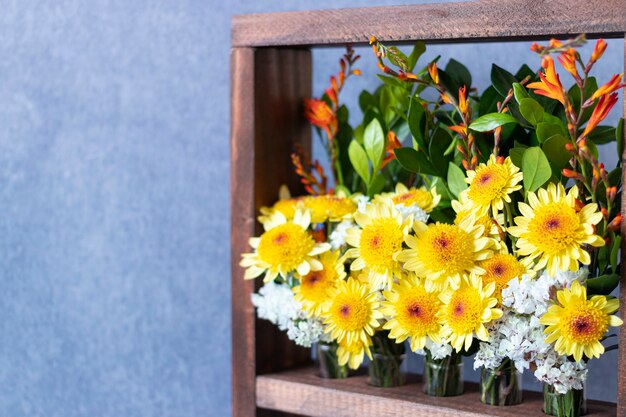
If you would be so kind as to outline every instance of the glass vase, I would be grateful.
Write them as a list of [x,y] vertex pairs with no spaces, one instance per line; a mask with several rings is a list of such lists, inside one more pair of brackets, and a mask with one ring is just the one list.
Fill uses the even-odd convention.
[[373,336],[372,359],[368,366],[368,383],[373,386],[382,387],[396,387],[406,384],[406,375],[402,368],[405,357],[405,346],[403,342],[399,344],[389,338],[387,331],[380,331]]
[[430,353],[426,351],[423,376],[423,392],[428,395],[440,397],[457,396],[463,394],[464,389],[462,356],[458,353],[454,351],[447,357],[442,359],[433,359]]
[[323,378],[339,379],[348,377],[348,369],[347,365],[339,365],[338,361],[337,350],[338,346],[337,343],[327,343],[319,342],[317,345],[317,362],[319,371],[318,375]]
[[481,402],[485,404],[499,406],[506,406],[520,404],[522,401],[522,374],[518,372],[513,362],[509,359],[505,359],[500,366],[495,369],[482,368],[481,373],[480,390]]
[[563,394],[557,392],[552,385],[544,384],[543,388],[544,404],[543,410],[545,414],[558,417],[580,417],[586,413],[586,401],[584,389],[580,390],[570,390]]

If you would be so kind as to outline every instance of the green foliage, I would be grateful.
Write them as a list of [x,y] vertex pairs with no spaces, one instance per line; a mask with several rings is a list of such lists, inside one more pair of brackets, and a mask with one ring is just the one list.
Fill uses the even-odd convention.
[[536,126],[543,121],[543,117],[544,111],[543,107],[535,100],[531,98],[522,98],[519,102],[519,108],[520,112],[524,118],[534,126]]
[[451,162],[449,164],[447,177],[448,187],[451,192],[455,198],[458,198],[459,194],[466,189],[467,189],[468,185],[465,180],[466,173],[458,166]]
[[552,177],[552,171],[547,158],[543,151],[538,147],[530,147],[524,151],[522,159],[523,185],[526,192],[534,192],[546,183]]
[[516,118],[506,113],[490,113],[485,115],[484,115],[477,118],[470,124],[469,128],[476,131],[481,132],[485,132],[493,130],[500,126],[510,123],[515,123],[517,122]]

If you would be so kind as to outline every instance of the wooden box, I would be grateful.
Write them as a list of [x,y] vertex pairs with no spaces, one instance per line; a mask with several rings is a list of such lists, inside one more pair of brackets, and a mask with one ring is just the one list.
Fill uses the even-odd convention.
[[[311,45],[365,44],[371,34],[388,43],[415,41],[438,42],[499,41],[564,37],[585,33],[591,37],[624,38],[626,30],[626,0],[581,0],[559,1],[525,0],[481,0],[483,1],[320,11],[278,13],[234,16],[232,23],[231,75],[231,214],[233,417],[300,415],[350,417],[379,417],[400,415],[542,417],[540,394],[526,393],[524,404],[512,407],[493,407],[482,405],[478,399],[477,387],[470,386],[468,394],[452,398],[433,398],[421,394],[418,377],[405,387],[390,389],[370,388],[362,378],[343,380],[324,380],[313,375],[309,351],[296,346],[270,324],[256,319],[250,296],[258,282],[243,280],[243,269],[238,266],[241,253],[249,251],[247,239],[261,231],[255,219],[260,207],[274,202],[280,184],[288,184],[293,191],[299,184],[291,170],[290,153],[296,143],[306,152],[310,150],[310,127],[303,117],[302,100],[311,96]],[[617,404],[590,402],[588,416],[626,416],[626,348],[619,350],[618,394]],[[621,285],[622,306],[626,300],[626,285]],[[620,344],[626,343],[626,331],[621,331]],[[626,226],[622,222],[622,234],[626,236]]]

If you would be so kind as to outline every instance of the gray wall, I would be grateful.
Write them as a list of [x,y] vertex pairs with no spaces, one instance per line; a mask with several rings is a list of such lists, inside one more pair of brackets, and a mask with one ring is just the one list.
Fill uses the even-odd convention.
[[[4,0],[0,1],[0,233],[0,269],[3,276],[0,307],[0,415],[13,417],[226,416],[230,414],[230,342],[228,160],[228,58],[230,15],[236,13],[391,4],[387,2],[321,0],[304,2],[236,0],[228,4],[214,0],[90,0]],[[526,45],[437,46],[430,51],[465,62],[472,69],[478,88],[486,86],[489,62],[512,69],[531,58]],[[315,92],[321,92],[341,50],[326,49],[315,52]],[[347,87],[346,98],[353,103],[359,89],[375,84],[373,62],[366,48],[361,65],[365,77]],[[595,374],[610,373],[608,389],[591,395],[614,399],[614,352]],[[622,47],[612,41],[604,70],[622,68]]]

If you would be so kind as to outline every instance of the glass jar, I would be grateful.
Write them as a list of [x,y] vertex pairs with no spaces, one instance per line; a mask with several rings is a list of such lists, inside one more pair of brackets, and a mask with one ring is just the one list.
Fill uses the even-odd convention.
[[560,417],[580,417],[586,413],[586,401],[584,388],[581,390],[570,390],[563,394],[556,391],[553,385],[544,384],[543,388],[544,404],[543,410],[545,414]]
[[368,383],[373,386],[382,387],[394,387],[406,384],[406,376],[402,366],[405,359],[405,343],[398,343],[388,337],[388,331],[379,331],[373,336],[372,359],[368,366]]
[[504,406],[520,404],[522,401],[522,374],[518,372],[513,362],[509,359],[505,359],[498,368],[492,369],[482,368],[481,373],[480,390],[481,402],[489,405]]
[[424,364],[423,383],[423,392],[428,395],[440,397],[455,396],[463,394],[464,389],[462,356],[458,353],[454,351],[448,356],[442,359],[433,359],[430,353],[427,350]]
[[318,375],[323,378],[339,379],[348,377],[348,369],[347,365],[339,365],[338,361],[337,350],[338,346],[337,343],[330,343],[318,342],[316,350],[317,354],[316,361],[318,365],[319,372]]

